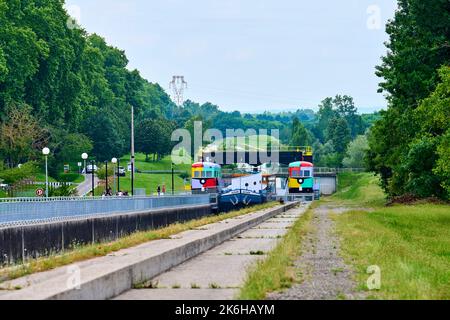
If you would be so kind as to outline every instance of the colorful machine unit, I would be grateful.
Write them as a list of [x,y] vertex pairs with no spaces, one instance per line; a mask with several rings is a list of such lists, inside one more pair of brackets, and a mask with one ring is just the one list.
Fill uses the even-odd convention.
[[299,161],[301,162],[294,162],[289,165],[289,182],[288,180],[289,192],[291,194],[310,194],[314,193],[314,165],[309,162]]
[[192,171],[191,188],[193,193],[218,193],[223,185],[222,178],[222,173],[221,166],[217,164],[213,163],[205,162],[201,162],[192,164]]

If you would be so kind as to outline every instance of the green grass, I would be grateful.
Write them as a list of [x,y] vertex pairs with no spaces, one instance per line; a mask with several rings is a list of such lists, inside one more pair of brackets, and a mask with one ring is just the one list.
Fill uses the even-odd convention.
[[[352,265],[357,273],[357,279],[360,290],[367,291],[368,298],[383,299],[450,299],[450,206],[432,204],[397,205],[386,208],[384,195],[378,184],[378,180],[369,174],[344,174],[339,177],[340,191],[333,197],[326,199],[324,203],[351,207],[356,209],[345,214],[334,215],[337,231],[341,239],[341,251],[348,264]],[[382,286],[380,291],[368,291],[366,283],[368,279],[367,268],[374,265],[381,268]],[[369,211],[358,210],[357,208],[369,208]]]
[[379,185],[379,179],[371,174],[369,173],[343,173],[338,176],[338,193],[328,198],[323,198],[327,201],[330,201],[344,205],[371,206],[380,206],[384,205],[386,201],[386,197]]
[[[37,182],[46,182],[46,177],[45,172],[41,172],[37,174],[36,173],[35,180]],[[49,183],[50,182],[57,182],[56,179],[55,179],[50,176],[48,178]]]
[[[172,177],[171,173],[165,174],[155,174],[135,173],[135,188],[145,189],[147,195],[156,194],[158,186],[166,185],[166,193],[170,193],[172,186]],[[171,158],[167,157],[158,162],[145,162],[145,154],[136,154],[136,168],[141,171],[162,170],[171,170]],[[131,192],[131,175],[128,171],[126,177],[120,177],[120,190]],[[176,172],[174,176],[175,191],[185,191],[185,186],[184,181]],[[184,171],[190,175],[191,165],[178,165],[173,168],[178,171]],[[126,168],[129,161],[129,156],[127,157],[123,157],[120,165]],[[96,195],[101,195],[104,189],[100,187],[96,191]],[[187,185],[189,186],[189,181],[187,181]],[[117,179],[116,184],[117,186]]]
[[273,251],[270,252],[265,260],[259,262],[251,269],[247,276],[245,283],[240,292],[239,299],[244,300],[260,300],[265,298],[267,293],[277,291],[291,287],[294,282],[300,280],[295,271],[294,263],[299,255],[299,249],[305,236],[309,230],[312,213],[310,208],[294,225],[285,236]]
[[[171,170],[171,156],[164,157],[161,161],[153,162],[152,161],[146,162],[145,155],[141,153],[137,153],[135,158],[136,164],[136,168],[141,171],[156,170]],[[175,170],[181,170],[190,173],[191,169],[191,164],[184,164],[180,165],[174,165]],[[126,167],[130,160],[130,155],[127,155],[121,158],[121,166]]]
[[73,183],[80,184],[84,182],[85,181],[85,177],[84,176],[80,174],[73,182]]
[[446,205],[440,205],[424,204],[424,205],[378,208],[373,212],[365,212],[355,211],[336,217],[338,233],[342,240],[342,251],[344,256],[349,263],[353,264],[358,274],[357,278],[361,289],[366,289],[365,284],[369,276],[366,271],[369,266],[375,265],[381,267],[382,277],[382,286],[380,291],[371,292],[367,293],[374,298],[389,299],[450,299],[450,207]]
[[0,282],[19,278],[31,274],[51,270],[63,266],[97,257],[105,256],[111,253],[124,249],[132,247],[151,241],[162,239],[167,239],[171,236],[188,230],[192,230],[209,224],[244,215],[261,210],[267,209],[279,205],[277,202],[270,202],[258,206],[250,207],[220,215],[214,215],[182,223],[173,224],[161,229],[135,233],[112,242],[80,246],[60,254],[44,257],[30,261],[25,264],[11,267],[0,268]]

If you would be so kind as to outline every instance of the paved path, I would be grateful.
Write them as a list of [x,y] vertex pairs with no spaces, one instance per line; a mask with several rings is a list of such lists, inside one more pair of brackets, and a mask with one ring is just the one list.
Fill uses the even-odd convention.
[[272,250],[277,244],[282,236],[287,233],[292,224],[305,212],[306,206],[290,210],[283,214],[275,217],[206,252],[166,272],[146,283],[147,289],[139,289],[131,290],[117,297],[118,300],[230,300],[236,298],[239,293],[239,288],[244,284],[248,268],[258,260],[265,258],[265,254]]
[[[88,175],[84,175],[85,179],[83,183],[79,184],[77,187],[77,192],[80,197],[84,196],[91,192],[92,190],[92,177],[89,173]],[[94,183],[95,187],[97,187],[99,180],[96,175],[94,178]]]
[[347,210],[343,208],[334,209],[326,206],[322,206],[314,210],[314,214],[312,222],[312,231],[308,235],[303,242],[303,253],[296,264],[297,271],[303,276],[303,282],[282,293],[273,294],[269,296],[269,299],[278,300],[325,300],[348,299],[363,299],[364,295],[355,293],[356,282],[352,279],[353,273],[350,267],[346,265],[339,253],[340,247],[339,240],[335,234],[334,223],[329,216],[331,212],[339,214]]

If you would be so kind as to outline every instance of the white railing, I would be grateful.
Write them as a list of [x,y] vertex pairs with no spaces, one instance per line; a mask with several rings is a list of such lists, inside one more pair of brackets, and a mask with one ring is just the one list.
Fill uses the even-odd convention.
[[43,198],[26,198],[4,199],[0,202],[0,227],[6,225],[26,223],[40,221],[48,221],[65,219],[69,218],[121,213],[133,212],[182,206],[210,204],[210,195],[189,195],[185,195],[146,197],[91,197],[81,198],[67,197],[51,198],[47,199]]

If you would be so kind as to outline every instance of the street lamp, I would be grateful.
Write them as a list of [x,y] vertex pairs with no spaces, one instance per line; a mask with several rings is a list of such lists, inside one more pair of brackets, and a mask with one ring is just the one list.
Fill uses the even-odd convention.
[[173,162],[171,167],[172,181],[172,194],[173,196],[175,192],[174,181],[174,164]]
[[[116,171],[119,171],[114,169],[113,170],[113,183],[114,189],[116,184],[115,182],[116,176]],[[118,159],[117,158],[113,158],[111,161],[113,165],[114,164],[117,168]],[[116,190],[115,194],[117,194],[118,190]]]
[[108,183],[108,161],[105,161],[105,168],[106,184],[105,188],[106,190],[106,194],[108,194],[108,186],[109,188]]
[[82,156],[83,161],[84,159],[84,174],[87,175],[86,162],[87,158],[88,160],[88,155],[87,153],[83,153]]
[[94,160],[91,160],[91,170],[92,176],[91,174],[92,180],[92,197],[95,197],[95,172],[94,167],[95,163]]
[[46,179],[46,198],[50,197],[49,196],[48,187],[48,156],[50,153],[50,149],[46,147],[46,148],[43,149],[42,152],[45,157],[45,161]]

